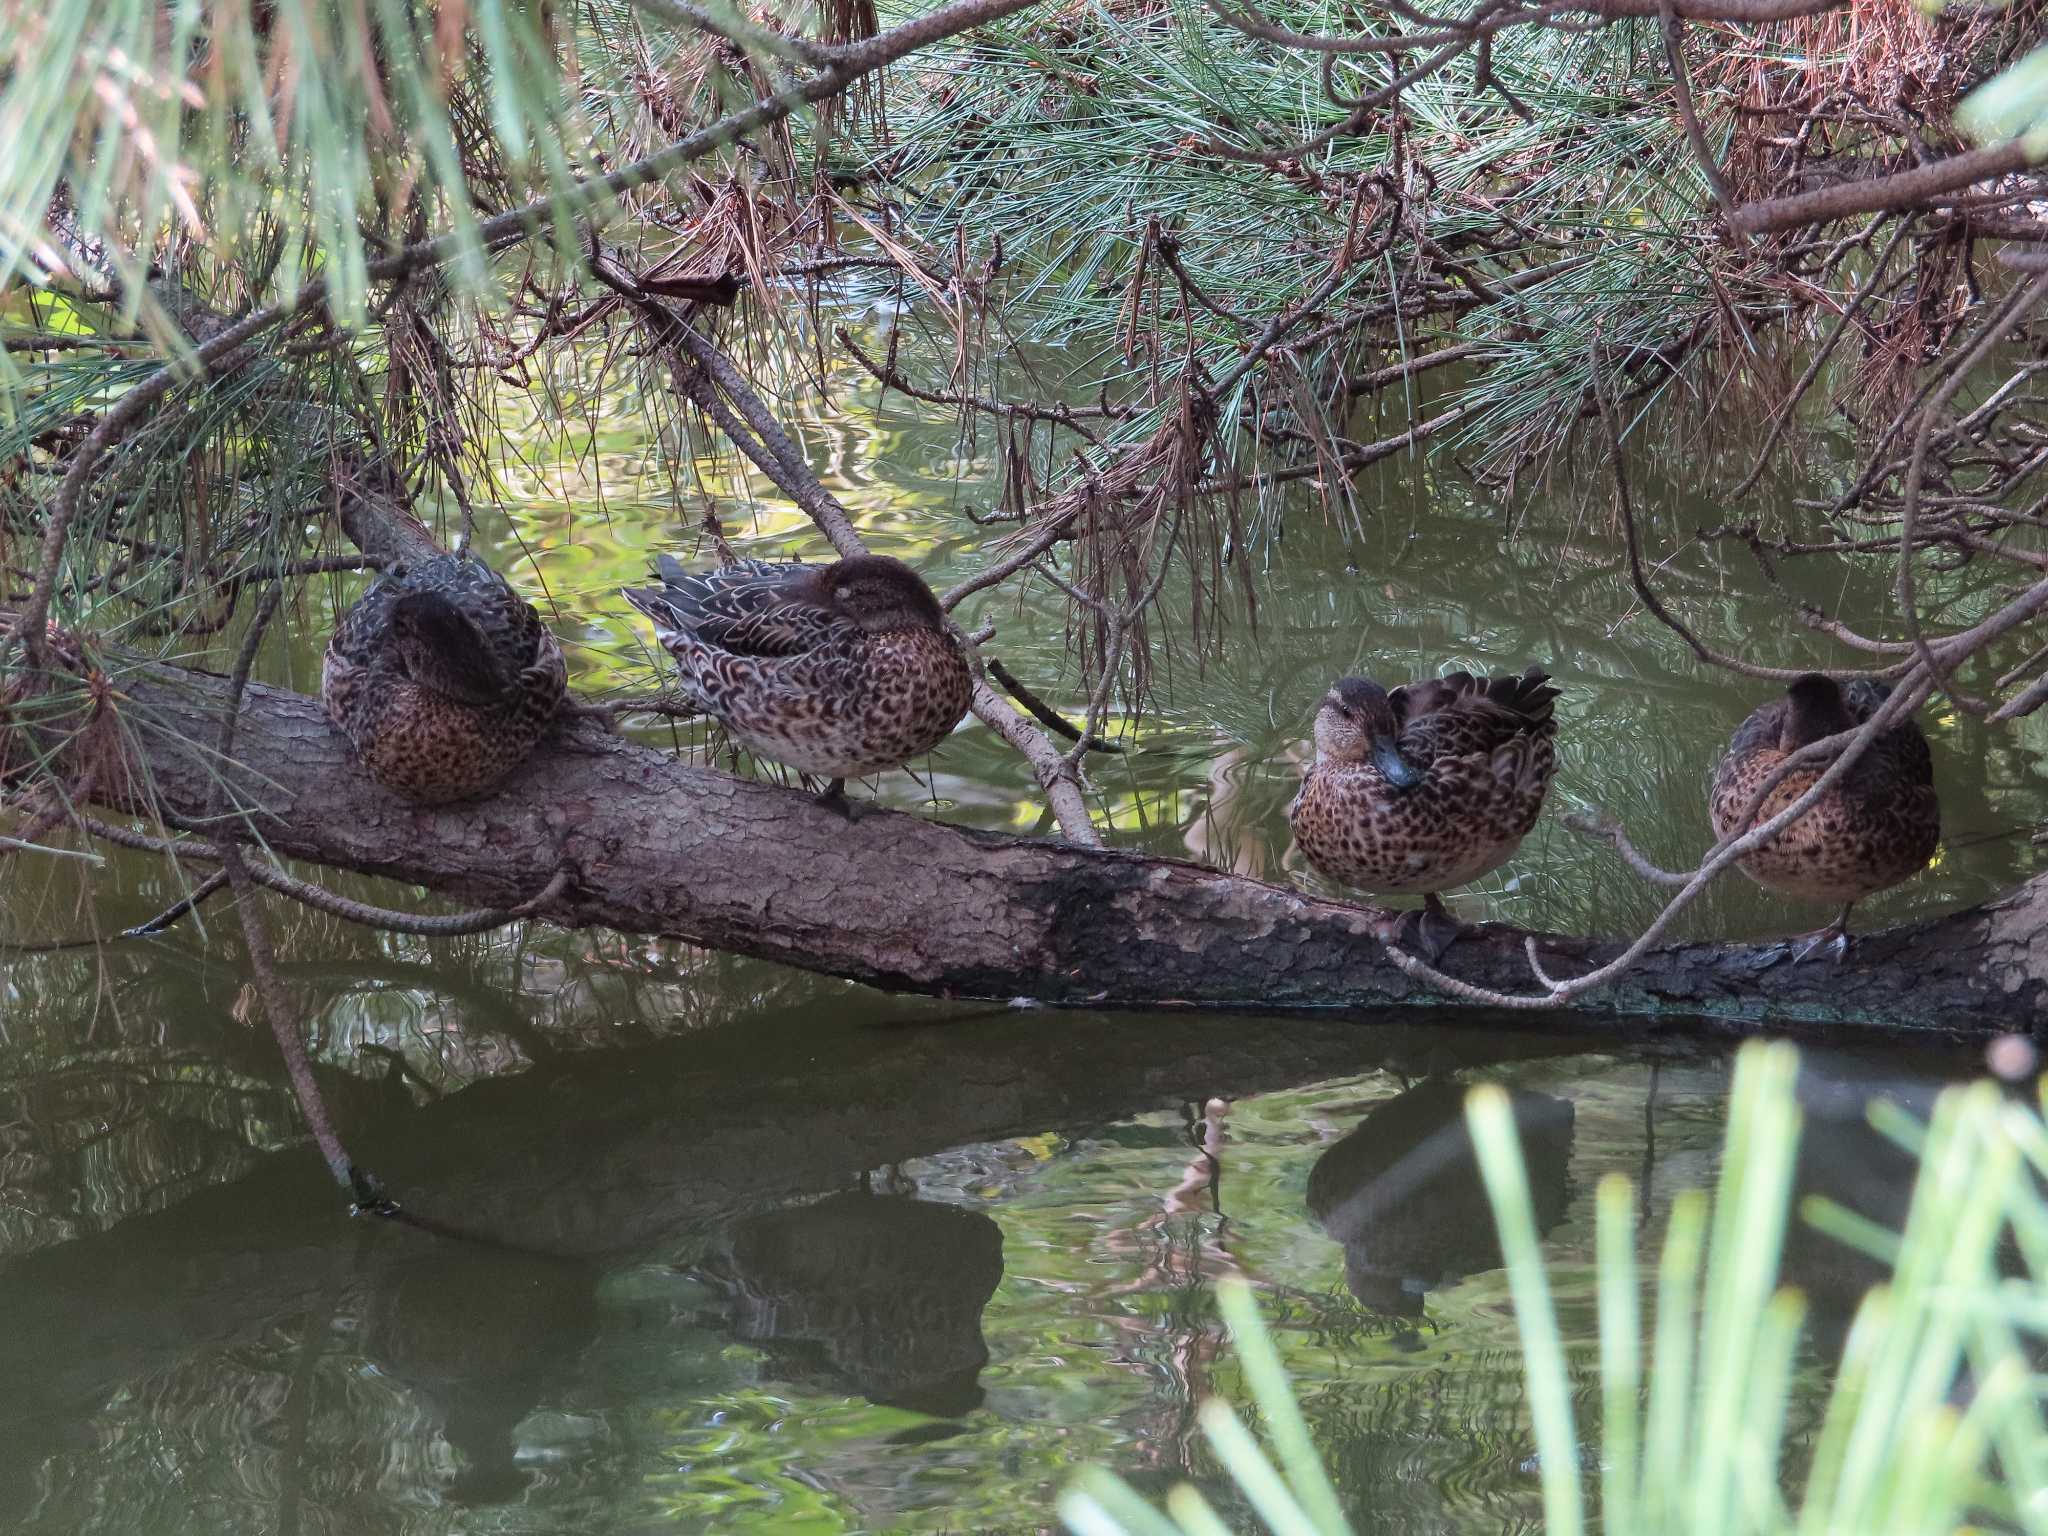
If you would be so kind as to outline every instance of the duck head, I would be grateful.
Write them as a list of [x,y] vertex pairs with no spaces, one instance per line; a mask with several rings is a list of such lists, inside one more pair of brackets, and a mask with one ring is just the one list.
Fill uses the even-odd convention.
[[510,684],[495,654],[473,619],[443,592],[425,590],[401,592],[390,608],[390,635],[394,652],[405,675],[412,681],[464,704],[483,708],[503,699]]
[[1794,680],[1786,689],[1790,706],[1781,729],[1779,749],[1788,753],[1813,742],[1854,728],[1857,722],[1847,705],[1840,685],[1833,679],[1818,673],[1808,673]]
[[1402,756],[1398,746],[1399,728],[1388,692],[1370,679],[1351,677],[1340,679],[1326,695],[1317,714],[1314,735],[1318,755],[1325,760],[1350,763],[1371,762],[1383,779],[1396,789],[1409,789],[1421,782],[1424,772]]
[[929,587],[908,564],[886,556],[856,556],[839,561],[824,572],[822,580],[826,602],[871,634],[920,628],[944,632],[946,625],[945,615]]

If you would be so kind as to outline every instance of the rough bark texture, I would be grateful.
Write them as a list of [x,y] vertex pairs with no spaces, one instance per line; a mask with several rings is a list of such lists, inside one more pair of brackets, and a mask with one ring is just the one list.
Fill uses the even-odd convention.
[[[540,914],[553,923],[665,935],[906,991],[1096,1007],[1366,1008],[1446,1001],[1390,964],[1374,931],[1387,916],[1177,860],[962,829],[911,816],[872,810],[852,824],[794,791],[743,781],[622,740],[582,735],[545,746],[490,800],[432,811],[400,803],[354,769],[314,699],[253,685],[245,702],[233,780],[269,846],[305,860],[389,877],[469,901],[508,906],[533,896],[566,858],[577,879]],[[1934,921],[1859,937],[1846,963],[1794,963],[1785,944],[1676,944],[1653,952],[1621,986],[1583,1001],[1577,1015],[1697,1015],[1727,1022],[1819,1031],[1838,1025],[1973,1034],[2035,1026],[2048,1008],[2048,880],[2037,879],[2001,901]],[[213,739],[225,680],[158,667],[127,684],[131,718],[146,717],[150,773],[164,807],[175,816],[201,816],[211,769],[188,743]],[[1520,930],[1490,924],[1449,951],[1445,967],[1460,979],[1520,993],[1531,990]],[[1619,951],[1606,941],[1544,935],[1539,948],[1551,976],[1578,975]]]

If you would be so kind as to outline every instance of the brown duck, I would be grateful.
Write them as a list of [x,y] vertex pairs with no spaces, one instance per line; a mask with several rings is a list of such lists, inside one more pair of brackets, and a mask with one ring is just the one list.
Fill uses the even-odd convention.
[[[1841,780],[1796,821],[1737,862],[1746,874],[1763,886],[1788,895],[1840,904],[1839,916],[1800,950],[1798,959],[1829,947],[1838,959],[1846,952],[1848,913],[1858,900],[1907,880],[1928,865],[1939,842],[1940,820],[1928,743],[1917,725],[1908,718],[1878,736]],[[1717,840],[1735,831],[1757,790],[1787,755],[1810,743],[1857,728],[1880,709],[1891,692],[1888,685],[1862,679],[1845,686],[1817,672],[1796,678],[1783,697],[1759,707],[1737,730],[1711,781],[1710,815]],[[1796,770],[1770,791],[1751,824],[1767,820],[1807,791],[1829,766],[1829,759]]]
[[752,753],[831,781],[823,800],[844,809],[844,782],[898,767],[936,748],[967,713],[974,679],[967,658],[930,589],[911,567],[882,555],[851,557],[829,565],[743,561],[722,569],[695,573],[662,555],[657,588],[624,590],[624,597],[654,621],[658,641],[677,659],[682,693]]
[[1559,693],[1533,665],[1523,675],[1477,679],[1463,671],[1386,690],[1367,678],[1343,678],[1330,689],[1317,714],[1314,733],[1317,757],[1288,813],[1296,840],[1309,864],[1326,877],[1378,894],[1424,894],[1425,908],[1403,920],[1415,925],[1414,941],[1434,963],[1462,929],[1442,905],[1438,892],[1473,881],[1505,863],[1536,822],[1555,769],[1553,704]]
[[388,569],[341,619],[326,649],[321,692],[329,719],[373,778],[402,799],[429,804],[472,798],[496,788],[527,755],[553,720],[566,694],[566,670],[560,647],[534,610],[495,570],[472,558],[450,555]]

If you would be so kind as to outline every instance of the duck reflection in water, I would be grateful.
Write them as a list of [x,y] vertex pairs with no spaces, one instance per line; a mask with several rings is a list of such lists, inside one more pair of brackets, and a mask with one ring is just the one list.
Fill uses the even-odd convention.
[[574,1362],[595,1335],[597,1271],[589,1264],[461,1240],[436,1238],[432,1249],[380,1276],[372,1298],[364,1354],[442,1409],[444,1435],[464,1466],[447,1495],[457,1504],[488,1505],[518,1500],[526,1491],[528,1478],[516,1464],[516,1428],[574,1368]]
[[[1309,1214],[1344,1249],[1346,1286],[1368,1310],[1384,1316],[1411,1320],[1423,1315],[1425,1294],[1473,1273],[1500,1267],[1503,1262],[1474,1147],[1462,1112],[1466,1085],[1447,1078],[1433,1078],[1372,1108],[1355,1129],[1327,1149],[1310,1172],[1306,1196]],[[1510,1088],[1509,1096],[1533,1196],[1539,1234],[1548,1232],[1562,1218],[1569,1198],[1568,1171],[1576,1115],[1570,1101],[1546,1094]]]
[[737,1336],[771,1347],[781,1369],[793,1368],[878,1402],[950,1419],[970,1412],[983,1401],[979,1373],[989,1360],[981,1316],[1003,1273],[1002,1235],[995,1222],[975,1210],[912,1198],[847,1191],[812,1203],[751,1216],[736,1224],[698,1272],[730,1299]]

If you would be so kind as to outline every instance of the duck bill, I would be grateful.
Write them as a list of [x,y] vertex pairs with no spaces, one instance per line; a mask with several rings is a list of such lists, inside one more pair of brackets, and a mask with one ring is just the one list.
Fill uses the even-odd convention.
[[1382,777],[1395,788],[1406,790],[1421,782],[1423,774],[1403,758],[1392,741],[1382,737],[1375,737],[1371,749],[1372,762]]

